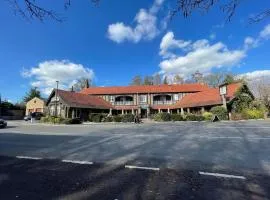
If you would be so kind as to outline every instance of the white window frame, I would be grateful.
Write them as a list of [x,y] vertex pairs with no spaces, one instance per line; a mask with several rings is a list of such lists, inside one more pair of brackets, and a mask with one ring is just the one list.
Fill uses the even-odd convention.
[[140,95],[139,98],[139,102],[142,103],[147,103],[147,95]]
[[114,96],[110,96],[109,98],[110,102],[114,102],[115,101],[115,97]]
[[178,101],[179,99],[179,94],[173,94],[173,99],[174,101]]

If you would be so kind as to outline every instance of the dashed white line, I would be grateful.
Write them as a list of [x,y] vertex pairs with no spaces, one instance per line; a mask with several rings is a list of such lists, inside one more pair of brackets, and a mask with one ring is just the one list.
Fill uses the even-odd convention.
[[36,160],[40,160],[43,158],[37,157],[23,156],[16,156],[16,158],[21,159],[25,159]]
[[141,169],[148,170],[159,171],[160,169],[159,168],[149,167],[142,167],[129,165],[125,165],[125,168],[132,169]]
[[91,165],[94,163],[92,162],[86,161],[72,160],[62,160],[62,162],[69,163],[80,164],[87,165]]
[[247,179],[243,176],[239,176],[226,174],[215,173],[203,172],[201,172],[200,170],[199,174],[202,175],[213,176],[218,177],[229,178],[240,179],[244,180]]

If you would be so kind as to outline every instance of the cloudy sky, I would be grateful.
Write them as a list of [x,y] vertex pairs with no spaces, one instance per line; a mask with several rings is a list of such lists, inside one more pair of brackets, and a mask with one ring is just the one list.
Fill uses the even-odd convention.
[[31,87],[38,87],[42,92],[44,96],[48,95],[54,86],[56,80],[60,80],[60,88],[67,89],[79,78],[92,78],[97,86],[128,85],[134,75],[151,75],[158,72],[164,75],[170,75],[179,74],[184,77],[188,77],[197,70],[204,73],[214,72],[219,70],[226,71],[256,79],[263,77],[270,77],[270,18],[255,24],[248,24],[248,18],[266,7],[270,7],[270,1],[261,1],[254,4],[254,1],[248,1],[238,9],[236,14],[229,23],[225,23],[225,16],[220,10],[218,6],[210,10],[208,14],[194,13],[190,18],[186,19],[179,15],[170,20],[167,13],[174,8],[174,1],[164,0],[149,0],[127,1],[117,0],[111,1],[103,0],[97,8],[87,1],[73,1],[71,6],[66,12],[61,1],[52,4],[52,0],[48,0],[44,7],[53,8],[67,19],[62,23],[47,21],[41,23],[37,21],[27,21],[13,13],[6,1],[1,2],[0,11],[1,35],[0,40],[0,92],[3,98],[10,99],[15,102],[21,100],[27,90]]

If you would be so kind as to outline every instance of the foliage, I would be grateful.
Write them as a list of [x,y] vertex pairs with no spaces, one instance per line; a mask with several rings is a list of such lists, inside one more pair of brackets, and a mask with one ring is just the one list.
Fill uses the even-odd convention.
[[154,115],[154,121],[171,121],[171,114],[167,113],[158,113]]
[[213,119],[213,113],[209,112],[205,112],[201,115],[203,116],[205,120],[210,121]]
[[231,115],[231,119],[234,120],[242,120],[243,118],[242,114],[241,113],[237,113],[233,112]]
[[28,91],[23,99],[24,102],[26,103],[35,97],[41,98],[41,96],[40,91],[35,88],[31,88],[29,92]]
[[248,88],[245,86],[241,86],[237,92],[236,91],[235,97],[232,103],[231,108],[233,112],[240,113],[244,110],[249,108],[253,101],[253,96],[250,92]]
[[264,110],[256,109],[246,109],[242,111],[241,116],[242,114],[243,119],[263,119],[264,117]]
[[171,120],[174,121],[185,121],[185,118],[180,114],[172,114],[171,116]]
[[168,85],[169,84],[167,76],[165,76],[163,80],[163,84],[166,85]]
[[162,81],[161,82],[161,78],[160,73],[159,75],[158,73],[154,75],[153,78],[153,84],[156,85],[160,85]]
[[202,83],[203,81],[203,74],[198,71],[197,71],[193,74],[192,75],[192,80],[197,83]]
[[205,118],[201,115],[189,114],[186,115],[186,120],[189,121],[203,121],[204,119]]
[[176,74],[173,79],[173,83],[176,84],[183,84],[184,82],[183,76],[182,78],[179,74]]
[[114,120],[113,116],[108,116],[106,117],[105,117],[103,121],[106,122],[113,122]]
[[89,116],[89,121],[92,122],[97,122],[97,123],[101,122],[106,118],[107,114],[101,113],[90,113]]
[[217,106],[212,108],[211,108],[210,112],[214,114],[212,115],[216,115],[220,120],[228,120],[228,113],[226,109],[227,108],[225,108],[222,106]]
[[82,123],[80,119],[78,118],[73,119],[69,118],[65,118],[50,116],[45,116],[47,117],[42,117],[40,121],[41,122],[45,123],[66,124],[80,124]]
[[117,115],[113,117],[113,121],[116,122],[121,122],[122,120],[122,115]]
[[122,115],[122,117],[121,121],[124,122],[134,122],[134,117],[136,117],[132,114],[124,114],[126,115]]

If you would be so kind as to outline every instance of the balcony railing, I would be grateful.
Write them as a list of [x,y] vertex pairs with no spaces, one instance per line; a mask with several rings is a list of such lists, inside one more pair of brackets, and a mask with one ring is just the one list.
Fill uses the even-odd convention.
[[156,105],[164,105],[173,104],[173,101],[169,100],[167,101],[153,101],[153,104]]
[[134,105],[134,101],[116,101],[115,100],[114,105]]

